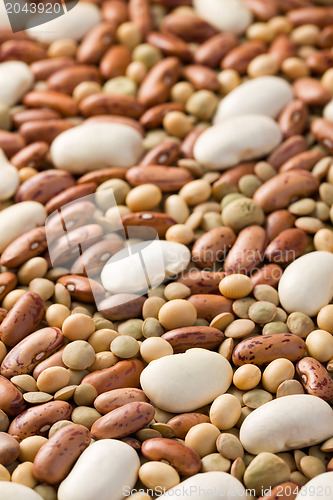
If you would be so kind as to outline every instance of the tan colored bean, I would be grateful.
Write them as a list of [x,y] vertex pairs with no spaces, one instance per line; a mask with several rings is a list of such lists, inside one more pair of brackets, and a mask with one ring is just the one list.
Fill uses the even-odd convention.
[[118,330],[119,334],[123,335],[127,335],[137,340],[142,337],[142,331],[143,321],[140,319],[130,319],[118,325]]
[[306,456],[301,458],[300,463],[301,472],[309,479],[311,479],[317,476],[326,472],[326,467],[324,462],[318,458],[313,456]]
[[160,202],[162,198],[162,193],[159,187],[153,184],[142,184],[135,187],[127,194],[125,202],[128,207],[131,211],[139,211],[150,210],[157,206]]
[[21,441],[20,446],[19,458],[21,462],[33,462],[36,455],[40,448],[47,442],[47,438],[40,436],[30,436]]
[[119,335],[117,331],[111,329],[104,328],[97,330],[88,337],[88,342],[93,348],[96,353],[107,351],[110,347],[111,342]]
[[253,331],[255,327],[255,323],[249,319],[237,319],[234,321],[229,325],[228,325],[224,331],[225,336],[228,337],[236,339],[245,337],[253,332]]
[[191,291],[189,287],[181,283],[178,283],[174,282],[167,285],[164,290],[164,294],[167,300],[181,299],[185,299],[187,297],[191,295]]
[[[119,358],[109,351],[99,351],[101,352],[96,353],[94,362],[87,368],[88,372],[92,372],[94,371],[101,370],[112,367],[113,366],[119,361]],[[74,371],[78,373],[84,372],[86,374],[85,370],[81,371],[83,370],[77,371],[78,370]]]
[[333,304],[329,304],[321,308],[317,316],[317,323],[319,328],[328,332],[333,335]]
[[322,330],[313,330],[307,337],[305,342],[306,344],[307,351],[309,355],[322,363],[330,360],[333,356],[333,337],[328,331]]
[[0,481],[9,481],[11,480],[11,476],[10,473],[4,465],[0,464]]
[[280,384],[277,389],[276,393],[276,397],[281,397],[289,395],[298,394],[304,394],[304,390],[301,383],[296,380],[286,380]]
[[300,312],[294,312],[289,315],[287,319],[287,324],[290,332],[302,338],[306,338],[309,334],[311,332],[316,328],[311,318],[305,314]]
[[37,485],[37,481],[34,476],[32,471],[33,467],[33,463],[29,461],[27,461],[18,465],[15,469],[12,474],[11,480],[13,483],[17,483],[26,486],[30,488],[33,488]]
[[294,378],[295,370],[293,363],[287,359],[283,358],[275,360],[268,364],[263,373],[262,378],[262,384],[265,389],[270,392],[275,393],[277,390],[280,384],[286,380]]
[[155,359],[158,359],[164,356],[173,355],[173,349],[170,343],[163,339],[159,337],[151,337],[144,340],[140,347],[140,353],[143,359],[148,363],[149,363]]
[[26,292],[26,290],[22,289],[16,289],[11,291],[6,295],[2,301],[2,307],[9,311],[11,309],[12,309],[15,304]]
[[254,58],[250,63],[247,69],[248,75],[254,78],[258,77],[263,76],[275,75],[279,69],[279,65],[277,59],[273,55],[269,54],[263,54]]
[[138,353],[140,348],[139,344],[136,339],[130,336],[126,335],[120,335],[114,339],[111,343],[110,348],[114,355],[120,358],[129,358],[134,357]]
[[246,391],[247,390],[254,389],[259,383],[261,379],[261,372],[259,368],[255,365],[246,364],[236,369],[233,376],[233,383],[238,389]]
[[207,181],[200,179],[196,179],[198,180],[191,181],[186,184],[180,189],[179,194],[184,200],[187,204],[191,206],[196,205],[205,201],[208,200],[211,194],[211,185]]
[[167,490],[179,484],[180,480],[179,476],[177,472],[174,468],[167,464],[161,462],[153,461],[149,461],[142,465],[139,470],[139,477],[142,483],[149,489],[159,491],[163,491],[163,487]]
[[255,409],[272,400],[272,395],[268,392],[261,389],[253,389],[253,390],[246,392],[243,396],[243,400],[246,406],[247,406],[252,409]]
[[51,394],[66,386],[69,382],[70,378],[70,374],[67,369],[59,366],[55,366],[47,368],[38,376],[37,381],[37,386],[40,391],[46,392]]
[[88,406],[92,405],[98,394],[95,388],[92,386],[88,384],[82,384],[78,386],[77,386],[74,392],[74,399],[75,403],[79,406]]
[[331,229],[325,228],[321,228],[315,233],[313,241],[315,249],[319,251],[327,251],[333,253],[333,232]]
[[28,285],[33,279],[38,278],[43,278],[48,270],[48,264],[45,258],[39,257],[33,257],[23,264],[19,269],[17,275],[20,283],[24,285]]
[[217,471],[228,472],[230,468],[231,464],[231,461],[222,456],[220,453],[215,453],[207,455],[206,456],[202,458],[201,472]]
[[69,309],[65,305],[59,304],[51,304],[47,309],[45,317],[47,322],[48,326],[51,326],[56,327],[61,329],[64,322],[66,318],[70,316],[71,313]]
[[238,299],[246,296],[250,294],[253,288],[253,284],[250,278],[242,274],[232,274],[223,278],[219,285],[219,289],[222,295],[228,298],[234,299]]
[[196,309],[193,304],[185,300],[181,299],[175,299],[177,300],[172,300],[163,305],[159,311],[158,319],[162,326],[168,330],[186,326],[192,326],[195,322],[197,318],[197,313]]
[[230,433],[222,433],[217,439],[216,444],[218,452],[224,457],[230,460],[235,460],[238,458],[243,458],[244,454],[244,450],[239,439],[234,435]]
[[77,424],[80,424],[86,427],[90,430],[91,427],[95,421],[99,419],[102,415],[95,409],[87,406],[77,406],[73,411],[71,417],[72,421]]
[[95,325],[93,320],[88,316],[84,314],[72,314],[64,320],[62,327],[62,331],[64,335],[67,339],[72,341],[77,340],[87,340],[90,336],[95,330]]
[[216,441],[220,433],[219,429],[214,425],[210,423],[200,423],[190,428],[188,432],[185,437],[185,444],[196,451],[201,458],[212,453],[216,452]]
[[167,241],[171,241],[179,243],[186,245],[188,245],[192,242],[194,238],[194,234],[192,229],[186,225],[184,224],[175,224],[169,228],[168,229],[165,234],[165,238]]
[[234,396],[230,394],[224,394],[217,397],[213,402],[210,409],[210,419],[213,425],[222,430],[227,430],[232,428],[236,424],[239,419],[241,412],[241,405],[238,399]]

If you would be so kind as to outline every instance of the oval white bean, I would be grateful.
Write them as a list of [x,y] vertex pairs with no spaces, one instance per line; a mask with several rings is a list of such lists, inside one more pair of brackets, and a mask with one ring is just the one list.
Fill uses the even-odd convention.
[[8,106],[11,106],[17,103],[26,92],[32,87],[34,80],[33,75],[29,67],[26,63],[19,61],[8,61],[0,64],[0,101]]
[[7,481],[0,481],[0,498],[4,500],[43,500],[39,494],[29,487],[20,484]]
[[1,179],[0,188],[0,200],[7,200],[12,197],[15,193],[19,184],[19,177],[17,169],[12,165],[8,161],[4,154],[2,149],[0,149],[0,175]]
[[237,34],[243,34],[252,21],[252,15],[249,9],[239,0],[195,0],[194,5],[195,9],[199,16],[206,20],[220,31],[228,31]]

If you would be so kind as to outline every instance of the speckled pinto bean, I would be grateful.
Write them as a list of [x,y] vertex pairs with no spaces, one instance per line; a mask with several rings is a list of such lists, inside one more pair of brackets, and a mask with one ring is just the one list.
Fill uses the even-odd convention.
[[74,185],[75,181],[72,175],[65,171],[57,170],[59,171],[52,170],[49,170],[39,173],[24,182],[17,191],[15,200],[16,202],[27,201],[38,201],[44,204],[51,198],[60,192],[69,187]]
[[157,165],[149,165],[144,168],[140,167],[133,167],[128,170],[126,174],[126,178],[129,183],[134,186],[137,186],[141,184],[151,183],[156,185],[160,188],[162,192],[170,192],[178,190],[193,179],[193,177],[190,172],[182,168],[169,167]]
[[29,335],[15,346],[5,357],[1,364],[1,374],[6,377],[10,378],[17,375],[30,373],[39,362],[42,361],[55,351],[62,345],[64,337],[60,329],[53,327],[44,328]]
[[65,286],[73,299],[88,303],[94,303],[96,297],[103,298],[105,292],[103,287],[97,282],[84,276],[76,275],[68,275],[60,278],[57,282]]
[[321,398],[327,401],[331,400],[333,397],[333,381],[325,367],[317,360],[311,357],[306,357],[297,362],[296,369],[302,383],[307,393]]
[[267,238],[265,230],[259,226],[248,226],[240,232],[234,244],[228,254],[224,264],[224,269],[226,273],[239,273],[248,274],[252,269],[257,267],[262,261],[267,242]]
[[198,318],[203,318],[210,322],[215,316],[221,313],[226,312],[231,312],[232,301],[220,295],[210,294],[196,294],[191,296],[188,300],[196,309]]
[[60,420],[68,420],[72,411],[72,407],[69,403],[62,401],[53,401],[30,408],[21,413],[12,422],[8,430],[8,433],[16,438],[20,442],[27,437],[37,435],[46,436],[51,426]]
[[51,484],[56,484],[63,480],[69,473],[72,467],[77,459],[85,449],[89,446],[91,438],[90,431],[85,427],[79,424],[72,423],[61,428],[39,449],[33,463],[33,475],[41,482]]
[[201,467],[201,462],[199,454],[194,450],[179,441],[165,438],[155,438],[144,441],[141,450],[143,455],[151,460],[157,461],[166,460],[175,468],[180,475],[189,476],[193,475],[199,472]]
[[103,414],[107,413],[130,402],[150,402],[144,392],[140,389],[134,388],[120,388],[116,389],[102,393],[95,399],[94,404],[96,410]]
[[139,385],[140,375],[144,367],[143,363],[139,360],[134,358],[133,359],[120,361],[113,366],[107,369],[95,371],[84,377],[82,381],[83,384],[89,384],[94,386],[99,394],[115,389],[133,387],[137,388]]
[[14,273],[10,272],[2,272],[4,273],[0,273],[0,298],[1,302],[2,300],[10,291],[14,289],[17,283],[17,277]]
[[282,173],[265,182],[263,185],[258,188],[254,196],[254,200],[262,207],[265,212],[271,212],[275,210],[287,207],[293,198],[297,196],[308,196],[315,192],[319,186],[319,181],[309,172],[302,170],[295,170]]
[[219,272],[199,270],[194,269],[190,271],[182,273],[177,279],[177,282],[181,283],[185,285],[190,289],[192,294],[205,294],[214,293],[218,292],[218,285],[225,275],[225,272]]
[[220,262],[224,260],[229,249],[233,244],[235,242],[236,236],[233,230],[228,227],[218,227],[212,229],[200,237],[193,246],[192,251],[192,260],[197,263],[198,266],[203,267],[210,267],[216,262]]
[[288,333],[280,333],[272,335],[264,335],[243,340],[236,347],[233,352],[232,358],[233,362],[236,366],[241,366],[245,364],[254,364],[261,366],[270,362],[278,358],[283,357],[292,361],[298,361],[304,355],[306,347],[304,341],[298,336]]
[[171,330],[162,335],[162,338],[169,342],[173,348],[174,353],[179,353],[184,352],[188,349],[197,347],[199,348],[214,349],[220,345],[224,338],[224,333],[216,328],[205,326],[194,326],[192,327],[185,327]]
[[26,292],[14,305],[8,313],[0,326],[0,337],[3,342],[10,347],[14,346],[38,327],[44,315],[46,308],[45,302],[40,295],[34,292]]
[[15,385],[6,378],[0,375],[0,409],[4,412],[9,416],[15,416],[19,414],[24,410],[26,405],[21,392]]
[[155,411],[154,407],[150,404],[145,402],[131,402],[113,410],[94,422],[91,429],[92,437],[96,439],[118,439],[130,435],[146,426],[154,417]]

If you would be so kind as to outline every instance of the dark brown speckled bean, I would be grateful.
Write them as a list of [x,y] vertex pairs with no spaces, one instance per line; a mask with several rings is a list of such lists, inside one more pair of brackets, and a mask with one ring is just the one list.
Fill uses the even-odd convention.
[[296,370],[307,393],[318,397],[327,401],[333,399],[333,381],[325,367],[317,360],[311,357],[305,357],[298,362],[296,366]]

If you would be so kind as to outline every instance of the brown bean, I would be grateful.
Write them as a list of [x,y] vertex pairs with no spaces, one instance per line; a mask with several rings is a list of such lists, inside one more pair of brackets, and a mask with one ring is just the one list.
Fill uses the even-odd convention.
[[309,55],[306,59],[306,64],[310,70],[314,73],[318,74],[322,74],[333,66],[333,55],[331,50],[322,50],[324,51],[319,51]]
[[154,439],[149,439],[143,442],[141,449],[143,455],[151,460],[156,461],[167,460],[170,465],[175,468],[180,475],[187,476],[193,475],[199,472],[201,467],[201,460],[199,454],[194,450],[179,441],[166,438],[152,438]]
[[25,293],[20,297],[6,316],[0,326],[0,336],[2,341],[8,346],[13,347],[38,327],[45,313],[46,307],[45,302],[39,294],[30,291]]
[[18,441],[14,438],[5,432],[0,432],[0,464],[5,466],[9,465],[15,461],[18,457],[20,452],[20,447]]
[[229,249],[236,240],[236,236],[232,228],[220,226],[212,229],[201,236],[194,244],[192,250],[192,260],[200,267],[209,267],[216,263],[224,260]]
[[58,91],[62,93],[71,95],[75,87],[80,83],[84,81],[91,81],[95,82],[100,83],[100,77],[98,69],[94,66],[84,65],[77,66],[71,66],[60,70],[55,72],[46,80],[50,90],[54,90]]
[[293,89],[295,96],[306,104],[310,106],[323,106],[329,102],[332,98],[331,92],[322,85],[321,82],[313,78],[307,77],[299,78],[293,83]]
[[48,241],[48,245],[59,236],[63,236],[64,232],[63,224],[65,221],[66,229],[72,231],[83,226],[89,222],[95,210],[95,204],[88,201],[79,201],[71,204],[67,207],[61,209],[61,215],[58,213],[51,215],[53,216],[46,221],[46,228]]
[[284,34],[281,34],[275,38],[271,44],[269,48],[269,54],[275,58],[278,62],[281,65],[285,59],[287,59],[291,57],[296,56],[297,52],[296,46],[291,40],[289,36]]
[[264,284],[272,286],[272,287],[276,287],[278,283],[282,276],[283,272],[282,268],[276,264],[267,264],[254,272],[251,276],[251,280],[254,287],[260,284]]
[[294,9],[299,9],[310,6],[312,4],[311,0],[279,0],[279,10],[284,13],[288,12]]
[[141,116],[140,121],[141,125],[147,129],[152,129],[160,127],[166,114],[170,111],[185,111],[184,104],[176,102],[169,102],[154,106],[150,108]]
[[267,162],[271,164],[274,168],[278,169],[284,163],[295,155],[302,152],[307,150],[307,144],[304,137],[296,135],[287,139],[280,145],[275,149],[267,159]]
[[212,37],[199,46],[195,52],[194,57],[196,63],[214,68],[218,66],[223,58],[237,45],[237,38],[234,34],[225,32],[227,33],[220,33]]
[[311,131],[319,142],[331,153],[333,152],[333,125],[331,121],[319,118],[313,121],[311,127]]
[[71,270],[71,274],[83,274],[87,276],[89,272],[89,277],[93,276],[99,273],[104,266],[107,260],[113,255],[125,247],[122,239],[118,238],[108,239],[99,241],[91,246],[81,254],[79,258],[73,263]]
[[146,167],[146,166],[155,165],[159,166],[162,165],[166,166],[175,164],[177,160],[180,155],[180,148],[178,143],[173,140],[165,140],[160,144],[150,150],[144,155],[140,161],[139,166]]
[[202,294],[217,293],[219,289],[218,287],[220,282],[226,274],[224,272],[204,271],[200,271],[195,269],[181,274],[176,281],[185,285],[190,288],[192,294]]
[[4,130],[0,130],[0,147],[3,151],[7,158],[11,158],[14,155],[25,146],[25,140],[24,136],[22,136],[20,130],[18,135]]
[[194,155],[193,151],[195,143],[199,136],[204,132],[205,128],[200,126],[198,126],[192,130],[187,134],[183,140],[181,145],[180,150],[182,154],[185,158],[189,158],[194,159]]
[[[88,224],[72,230],[73,231],[65,231],[63,228],[63,236],[62,236],[52,243],[50,247],[50,241],[55,236],[51,233],[49,239],[50,227],[46,226],[49,242],[49,249],[53,258],[53,264],[62,265],[70,261],[80,255],[83,249],[99,240],[103,234],[102,228],[97,224]],[[65,225],[69,222],[65,219]]]
[[85,36],[78,47],[76,54],[77,61],[82,64],[97,64],[108,49],[115,40],[115,29],[114,25],[108,22],[102,22],[93,27]]
[[220,295],[208,294],[199,294],[193,295],[187,300],[196,307],[198,318],[203,318],[211,322],[213,318],[219,314],[225,312],[231,312],[231,307],[232,301]]
[[163,33],[151,31],[146,35],[146,41],[153,46],[159,49],[167,56],[173,56],[177,57],[183,61],[188,63],[192,61],[192,54],[187,45],[182,39],[175,35],[170,33]]
[[86,117],[104,114],[118,115],[136,119],[140,117],[144,111],[144,107],[134,96],[105,94],[99,93],[101,94],[94,94],[86,97],[81,101],[79,106],[81,114]]
[[[127,226],[132,227],[132,236],[136,237],[135,236],[135,231],[133,227],[134,226],[142,228],[145,227],[154,229],[157,233],[159,237],[163,238],[168,228],[177,223],[173,218],[166,214],[154,212],[136,212],[136,213],[124,215],[121,219],[123,225],[126,229]],[[142,229],[138,229],[138,237],[142,237],[143,235]],[[147,235],[151,234],[151,231],[147,230]]]
[[41,372],[45,370],[47,368],[55,366],[66,367],[62,360],[62,354],[65,347],[64,345],[63,347],[43,361],[39,362],[33,371],[33,377],[34,377],[36,381]]
[[147,297],[138,296],[134,294],[118,294],[107,298],[102,301],[99,305],[99,309],[106,318],[115,321],[129,319],[139,317],[141,314],[143,305]]
[[111,168],[99,169],[85,174],[78,178],[77,183],[82,184],[93,182],[99,185],[108,180],[114,178],[121,179],[125,179],[126,170],[121,168],[117,168],[109,167]]
[[160,28],[162,32],[171,33],[178,36],[186,42],[202,43],[209,39],[217,33],[214,27],[196,15],[190,15],[178,13],[176,14],[170,14],[164,17]]
[[292,23],[295,26],[300,26],[306,24],[313,24],[319,27],[324,27],[333,24],[333,8],[325,7],[318,7],[310,6],[312,7],[297,8],[288,12],[287,17]]
[[300,100],[293,100],[285,106],[278,118],[278,123],[281,130],[285,138],[288,138],[292,136],[302,134],[304,131],[307,123],[308,115],[308,109],[305,103]]
[[75,65],[74,59],[70,57],[57,57],[55,58],[45,59],[37,61],[31,64],[30,68],[36,80],[44,81],[48,78],[54,73],[58,71]]
[[35,175],[21,184],[16,194],[15,199],[16,203],[29,200],[36,201],[44,204],[57,194],[74,185],[75,181],[72,175],[65,171],[61,170],[46,170]]
[[155,413],[155,409],[151,404],[144,402],[131,402],[111,411],[94,422],[91,428],[92,437],[96,439],[118,439],[130,435],[146,426],[153,418]]
[[19,442],[30,436],[38,435],[46,436],[51,426],[60,420],[68,420],[73,409],[69,403],[62,401],[52,401],[47,403],[30,408],[21,413],[13,420],[8,430],[8,433],[16,438]]
[[[44,108],[46,109],[25,109],[21,111],[16,112],[12,117],[13,125],[18,129],[23,123],[31,121],[41,121],[61,119],[61,115],[57,112],[53,110]],[[20,151],[16,154],[20,154]],[[38,140],[36,138],[36,143]],[[15,154],[13,158],[16,156]]]
[[4,273],[0,273],[0,301],[2,301],[5,296],[12,290],[14,289],[16,285],[18,280],[16,275],[14,273],[10,272],[2,272]]
[[280,172],[285,172],[297,169],[312,170],[315,164],[324,157],[323,153],[317,150],[310,150],[298,154],[293,157],[283,164],[280,169]]
[[207,90],[216,91],[220,88],[220,84],[215,72],[211,69],[199,64],[194,64],[192,65],[188,65],[184,67],[183,72],[184,77],[194,86],[196,90],[207,89]]
[[193,179],[193,177],[189,171],[185,169],[177,167],[169,167],[157,165],[150,165],[143,168],[141,167],[133,167],[126,171],[126,179],[131,185],[136,186],[143,184],[150,183],[157,185],[163,192],[168,192],[177,191],[182,187]]
[[265,256],[270,262],[279,263],[281,264],[291,262],[301,255],[306,250],[308,243],[308,239],[307,234],[303,230],[296,228],[289,228],[291,229],[286,229],[278,234],[267,247],[265,251]]
[[101,6],[101,10],[102,16],[104,20],[109,22],[113,25],[115,29],[121,24],[128,20],[128,5],[121,0],[108,0],[103,2]]
[[304,170],[292,170],[292,171],[281,173],[262,184],[255,193],[253,199],[262,207],[265,212],[271,212],[288,206],[293,198],[297,196],[307,196],[313,194],[318,189],[319,183],[318,179],[314,177],[311,173]]
[[116,45],[109,48],[102,58],[100,64],[100,71],[103,78],[107,79],[111,79],[116,77],[125,75],[126,69],[131,61],[131,52],[129,48],[125,46],[120,45]]
[[318,34],[317,41],[318,46],[322,48],[331,48],[333,45],[333,26],[327,26]]
[[230,183],[237,186],[240,179],[245,175],[254,174],[254,170],[255,164],[253,161],[248,163],[244,163],[237,165],[231,169],[223,173],[219,179],[213,184],[213,190],[214,198],[220,184],[226,183]]
[[8,40],[1,45],[0,55],[1,61],[6,61],[15,60],[24,62],[28,64],[32,63],[39,60],[47,57],[46,49],[39,44],[30,40]]
[[81,185],[72,186],[66,189],[49,199],[45,206],[48,213],[49,214],[59,209],[69,203],[82,198],[91,194],[95,192],[97,188],[97,183],[92,182]]
[[42,120],[28,121],[23,123],[19,128],[19,132],[28,144],[33,143],[37,141],[42,141],[51,144],[56,137],[63,132],[73,127],[74,125],[65,120],[57,119],[40,119]]
[[173,417],[166,424],[171,427],[174,432],[176,438],[184,439],[188,431],[193,427],[201,423],[208,423],[211,421],[207,415],[200,413],[183,413],[185,414],[180,414]]
[[221,65],[221,69],[232,69],[236,71],[241,75],[245,74],[247,72],[247,68],[250,62],[256,57],[266,52],[266,47],[264,43],[259,41],[248,41],[243,44],[232,49],[222,60]]
[[31,167],[37,169],[41,166],[44,161],[49,150],[49,145],[42,141],[37,141],[27,146],[22,149],[11,158],[11,164],[15,166],[19,170],[26,167]]
[[46,358],[55,351],[62,345],[64,337],[59,329],[54,327],[48,327],[37,331],[29,335],[10,350],[1,363],[1,374],[7,378],[10,378],[17,375],[30,373],[38,363]]
[[247,227],[240,232],[225,261],[224,266],[225,273],[241,273],[248,274],[252,269],[257,267],[260,263],[262,261],[267,242],[267,238],[265,230],[259,226],[253,225]]
[[146,107],[150,107],[164,102],[168,99],[171,88],[177,82],[180,71],[180,63],[178,59],[174,57],[168,57],[160,61],[151,68],[141,84],[139,88],[137,96],[139,101]]
[[0,375],[0,409],[4,412],[9,416],[15,416],[19,414],[24,410],[26,405],[21,392],[15,385],[6,378]]
[[279,358],[285,358],[294,362],[302,358],[306,348],[304,340],[297,336],[289,333],[277,333],[273,335],[262,335],[246,339],[240,342],[234,349],[232,357],[233,363],[237,366],[241,366],[245,364],[256,364],[257,366],[261,366]]
[[331,400],[333,397],[333,381],[325,367],[317,360],[311,357],[306,357],[297,362],[296,369],[300,379],[307,393],[318,397],[327,401]]
[[83,276],[75,275],[68,275],[60,278],[57,282],[65,286],[69,292],[72,298],[76,300],[88,303],[95,303],[96,300],[100,300],[104,295],[104,289],[98,282]]
[[[130,0],[128,7],[129,18],[140,31],[144,38],[153,28],[153,24],[154,24],[151,11],[150,6],[149,0]],[[152,43],[148,39],[147,40],[148,43]]]
[[90,432],[85,426],[78,424],[72,423],[61,428],[39,449],[33,463],[33,475],[38,481],[49,484],[56,484],[63,480],[69,473],[76,460],[81,454],[90,444],[91,436]]
[[63,116],[73,116],[77,115],[78,111],[77,104],[72,97],[68,96],[56,91],[39,91],[37,90],[29,92],[24,96],[22,101],[26,106],[34,108],[45,107],[51,108],[58,112]]
[[300,484],[293,482],[289,481],[280,484],[276,486],[271,490],[269,494],[262,497],[258,500],[295,500],[301,488]]
[[284,209],[278,210],[273,212],[267,216],[265,226],[267,237],[269,242],[276,238],[281,232],[293,227],[295,222],[296,218],[293,214],[291,214],[289,210]]
[[82,384],[89,384],[94,386],[99,394],[116,389],[122,388],[139,387],[140,381],[140,375],[144,367],[143,363],[139,360],[134,358],[133,359],[120,361],[111,367],[93,372],[85,376],[82,381]]
[[95,408],[103,415],[130,402],[150,402],[145,394],[141,389],[133,388],[119,388],[108,391],[101,394],[95,399],[94,404]]
[[277,2],[273,1],[268,3],[266,0],[242,0],[245,4],[251,11],[258,20],[263,21],[268,21],[273,17],[277,16],[279,11]]
[[188,349],[195,348],[200,348],[212,350],[218,347],[224,339],[224,335],[222,331],[212,327],[206,326],[194,326],[192,327],[185,327],[171,330],[162,335],[162,338],[170,343],[175,353],[180,353],[184,352]]

